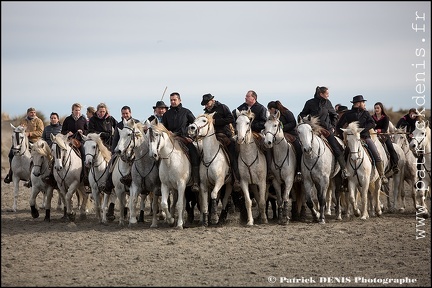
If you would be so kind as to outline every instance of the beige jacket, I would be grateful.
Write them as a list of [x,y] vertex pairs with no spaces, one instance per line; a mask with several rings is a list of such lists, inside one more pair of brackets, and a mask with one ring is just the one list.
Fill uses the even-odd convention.
[[36,117],[30,120],[26,117],[22,119],[20,125],[22,125],[26,127],[26,132],[30,132],[28,137],[30,142],[34,143],[41,139],[43,133],[44,127],[43,121],[39,118],[36,115]]

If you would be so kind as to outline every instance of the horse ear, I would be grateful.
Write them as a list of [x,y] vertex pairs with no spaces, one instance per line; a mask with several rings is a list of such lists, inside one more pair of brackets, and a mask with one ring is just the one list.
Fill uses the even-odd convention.
[[14,131],[16,128],[11,122],[10,124],[11,127]]
[[[366,128],[359,128],[357,129],[358,133],[360,133]],[[376,133],[375,132],[375,134],[376,134]]]
[[209,114],[209,116],[213,118],[215,113],[217,112],[215,110],[214,112]]
[[280,117],[280,112],[278,109],[276,112],[276,118],[279,119]]
[[83,141],[87,141],[88,137],[87,135],[81,134],[81,136],[83,140]]
[[301,116],[299,115],[298,114],[297,119],[298,124],[303,123],[303,120]]
[[50,133],[50,137],[51,141],[54,141],[55,137],[52,133]]
[[235,112],[237,117],[240,116],[240,111],[236,108]]

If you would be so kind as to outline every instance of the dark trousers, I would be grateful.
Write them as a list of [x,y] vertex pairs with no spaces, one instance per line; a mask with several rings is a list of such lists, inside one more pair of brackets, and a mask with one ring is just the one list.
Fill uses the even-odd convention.
[[301,162],[302,152],[301,145],[297,136],[294,142],[291,143],[293,144],[296,156],[296,170],[297,172],[301,172]]
[[385,142],[385,143],[385,144],[390,155],[390,160],[392,165],[391,166],[397,165],[398,163],[398,156],[394,148],[393,143],[392,143],[390,138],[388,136]]
[[329,143],[329,144],[334,152],[334,153],[337,159],[341,154],[342,156],[343,151],[341,146],[340,145],[332,132],[330,132],[330,134],[326,138]]
[[230,143],[227,148],[228,148],[228,152],[230,160],[232,171],[233,169],[233,173],[236,179],[239,180],[240,178],[238,167],[238,156],[236,152],[236,144],[234,140],[233,139],[229,139],[231,140]]
[[198,152],[194,144],[191,142],[186,145],[189,151],[190,160],[192,165],[192,167],[199,167],[200,161],[199,153]]
[[368,148],[371,152],[376,163],[377,162],[381,162],[382,160],[379,154],[375,144],[371,138],[367,138],[363,140],[365,140],[368,146]]

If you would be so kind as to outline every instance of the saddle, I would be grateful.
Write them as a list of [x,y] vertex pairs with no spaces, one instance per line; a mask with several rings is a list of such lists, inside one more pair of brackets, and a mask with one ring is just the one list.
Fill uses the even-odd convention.
[[178,142],[180,147],[186,155],[189,161],[191,162],[190,156],[189,154],[189,150],[187,146],[189,143],[187,139],[183,137],[179,136],[174,136],[174,139],[179,141],[176,142]]
[[296,139],[296,137],[295,136],[290,134],[286,132],[284,132],[285,139],[290,143],[294,143]]
[[264,145],[264,138],[261,133],[256,132],[252,132],[253,138],[255,142],[258,147],[264,154],[265,155],[267,150],[268,150]]

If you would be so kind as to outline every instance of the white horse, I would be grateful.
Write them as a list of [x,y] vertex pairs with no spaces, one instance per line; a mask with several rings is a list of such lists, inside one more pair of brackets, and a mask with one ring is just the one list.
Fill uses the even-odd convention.
[[79,155],[79,151],[75,151],[72,147],[72,145],[68,140],[67,136],[60,133],[56,134],[57,135],[49,134],[52,141],[51,152],[54,159],[54,177],[57,183],[61,197],[66,206],[66,215],[70,221],[75,221],[75,213],[73,210],[72,198],[75,192],[77,193],[78,201],[82,200],[80,207],[79,205],[81,219],[86,219],[86,208],[88,200],[88,194],[85,193],[84,184],[80,180],[81,169],[83,169],[81,159]]
[[[289,221],[288,210],[290,192],[293,187],[297,162],[295,153],[294,146],[286,140],[284,133],[282,129],[282,124],[279,119],[280,117],[280,112],[279,110],[274,114],[269,116],[265,124],[264,131],[264,145],[268,148],[273,150],[273,154],[271,168],[275,176],[272,182],[276,192],[277,198],[279,224],[285,224]],[[284,184],[284,191],[282,194],[282,184]],[[293,209],[297,209],[297,207],[293,207]]]
[[254,119],[255,115],[250,109],[242,111],[236,110],[237,117],[236,121],[237,141],[240,149],[238,165],[239,166],[240,184],[244,195],[248,218],[247,223],[248,226],[252,226],[254,223],[252,212],[252,203],[249,192],[249,185],[252,185],[253,192],[258,205],[259,213],[262,223],[266,224],[268,221],[265,211],[265,204],[267,167],[266,160],[264,153],[260,148],[255,139],[251,128],[251,124]]
[[31,158],[33,165],[31,172],[31,183],[32,181],[31,193],[29,202],[31,210],[31,214],[33,218],[39,218],[39,213],[36,207],[36,198],[41,191],[44,195],[45,216],[44,221],[50,222],[51,201],[53,196],[53,192],[54,188],[50,185],[42,180],[51,174],[51,164],[52,160],[51,149],[46,141],[41,139],[32,145]]
[[[211,220],[212,224],[221,224],[226,220],[227,214],[227,206],[229,197],[232,191],[232,176],[228,154],[224,149],[222,144],[216,137],[213,115],[217,112],[209,114],[204,114],[197,116],[193,123],[188,126],[188,133],[192,138],[196,138],[198,149],[201,153],[200,174],[200,201],[201,217],[204,226],[208,226],[208,208],[209,202],[208,198],[210,190],[211,206]],[[221,189],[225,184],[225,192],[222,201],[222,212],[218,218],[217,211],[218,202],[221,196],[220,193]]]
[[155,158],[156,161],[160,161],[159,166],[159,176],[161,183],[161,191],[162,197],[161,204],[162,208],[166,215],[167,222],[171,225],[174,223],[174,218],[171,214],[168,208],[168,199],[170,190],[177,194],[177,198],[174,194],[174,196],[177,200],[176,205],[178,218],[176,227],[179,229],[183,229],[183,214],[186,202],[185,195],[186,186],[191,182],[191,164],[186,153],[181,147],[178,140],[173,137],[171,133],[162,124],[150,125],[152,126],[148,129],[149,143],[149,152],[150,156]]
[[107,217],[106,213],[108,209],[108,202],[111,197],[99,188],[104,185],[106,181],[108,173],[108,163],[111,158],[111,153],[104,144],[98,133],[90,133],[87,135],[81,135],[84,142],[85,160],[85,164],[89,169],[89,175],[88,175],[90,187],[92,192],[92,197],[95,203],[95,210],[96,216],[100,223],[105,224],[107,223]]
[[12,175],[12,179],[14,186],[14,194],[13,207],[7,211],[16,212],[17,210],[17,204],[19,193],[19,180],[29,181],[31,176],[30,177],[31,167],[30,169],[31,161],[31,151],[30,153],[31,144],[29,141],[25,131],[26,127],[20,125],[16,127],[11,123],[10,124],[13,130],[12,137],[12,151],[14,155],[11,164]]
[[429,211],[425,202],[425,198],[430,196],[431,174],[431,130],[429,125],[429,121],[416,121],[416,128],[413,132],[412,140],[410,143],[410,148],[413,152],[418,158],[416,162],[420,166],[417,170],[418,180],[415,184],[417,204],[416,208],[417,210],[417,214],[421,215],[425,218],[429,218]]
[[[306,203],[310,210],[313,217],[314,221],[321,223],[325,223],[325,219],[324,212],[331,199],[333,189],[335,189],[335,199],[336,205],[335,212],[337,220],[341,220],[340,197],[341,192],[339,188],[341,180],[340,175],[340,166],[331,150],[321,137],[321,132],[323,128],[319,125],[319,121],[317,117],[312,117],[309,115],[303,118],[299,117],[297,128],[300,142],[303,150],[301,170],[303,175]],[[312,191],[316,189],[319,207],[319,212],[315,210],[312,198]],[[338,137],[335,137],[340,144],[344,148],[343,144]]]
[[[404,167],[400,171],[402,179],[409,185],[414,205],[416,208],[415,184],[418,180],[417,169],[416,164],[417,160],[413,153],[410,149],[408,140],[406,136],[406,127],[395,130],[393,136],[393,142],[399,146],[400,146],[404,153],[405,163]],[[395,193],[394,194],[393,209],[396,210],[397,208],[397,202],[400,194],[402,205],[399,211],[404,211],[406,206],[405,203],[405,192],[403,183],[400,183],[399,187],[393,187]]]
[[[131,171],[132,181],[129,194],[129,227],[137,223],[136,214],[136,205],[139,194],[141,196],[141,202],[140,221],[144,222],[144,210],[145,200],[148,194],[152,192],[156,195],[160,195],[160,186],[159,171],[156,160],[149,155],[149,143],[147,135],[143,130],[144,126],[142,123],[135,123],[132,119],[128,120],[123,119],[123,129],[118,128],[119,134],[119,141],[115,150],[125,162],[132,163]],[[151,227],[157,227],[157,219],[158,201],[159,196],[154,196],[152,200],[153,217]],[[120,225],[123,225],[124,217],[120,215]],[[150,123],[146,123],[149,128]],[[120,209],[125,208],[121,206]]]
[[[347,169],[350,175],[348,178],[348,183],[349,199],[352,206],[357,217],[361,215],[362,220],[369,218],[368,209],[368,192],[369,190],[372,194],[373,205],[378,216],[382,214],[380,201],[379,198],[379,189],[381,185],[381,180],[376,169],[372,165],[372,161],[361,141],[360,134],[365,128],[358,128],[358,121],[350,123],[347,128],[343,129],[344,139],[351,155],[348,158],[346,170]],[[362,200],[362,207],[361,211],[357,208],[356,189],[359,190]],[[347,216],[349,216],[349,209],[347,209]]]

